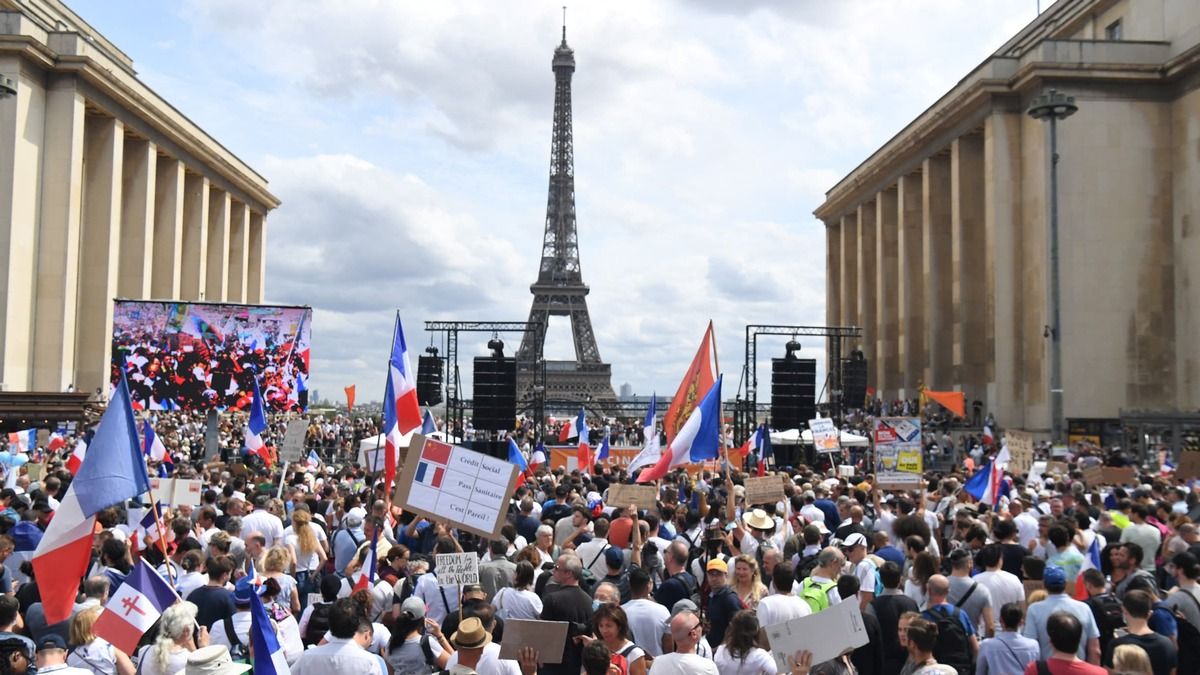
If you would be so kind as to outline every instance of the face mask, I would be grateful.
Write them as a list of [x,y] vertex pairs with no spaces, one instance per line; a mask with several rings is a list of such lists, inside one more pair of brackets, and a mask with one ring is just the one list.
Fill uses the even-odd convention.
[[593,612],[597,611],[600,607],[602,603],[597,599],[593,599],[592,602],[592,608]]

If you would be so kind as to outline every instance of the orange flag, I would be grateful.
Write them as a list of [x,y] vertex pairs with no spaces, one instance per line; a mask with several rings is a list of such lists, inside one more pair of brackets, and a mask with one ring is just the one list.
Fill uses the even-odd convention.
[[689,367],[664,417],[664,429],[668,446],[690,415],[693,410],[702,400],[714,383],[716,378],[714,364],[715,352],[712,338],[713,326],[710,320],[702,342]]
[[354,406],[356,385],[352,384],[344,388],[347,400],[348,410],[352,412],[353,406]]
[[924,390],[923,395],[929,399],[934,401],[960,417],[965,417],[965,393],[953,391],[943,392],[928,390]]

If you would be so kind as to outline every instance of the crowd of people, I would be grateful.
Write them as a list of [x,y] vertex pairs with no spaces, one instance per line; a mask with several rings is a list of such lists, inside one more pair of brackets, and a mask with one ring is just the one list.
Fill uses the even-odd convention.
[[[980,504],[963,489],[967,469],[927,474],[924,490],[883,490],[862,468],[849,477],[802,466],[772,469],[786,476],[783,497],[768,503],[746,503],[746,474],[735,468],[687,473],[680,468],[659,482],[655,509],[609,502],[610,486],[632,480],[619,466],[598,466],[586,472],[544,466],[523,476],[511,499],[500,539],[487,540],[394,506],[379,476],[369,473],[342,448],[376,432],[369,422],[346,417],[309,422],[308,442],[330,449],[328,463],[249,470],[203,460],[203,416],[159,412],[159,434],[185,454],[175,471],[205,480],[200,506],[176,506],[163,512],[161,539],[136,528],[147,505],[131,501],[99,513],[93,559],[70,620],[47,626],[28,552],[51,518],[72,478],[61,457],[50,458],[41,476],[19,475],[0,495],[0,673],[71,672],[168,675],[179,672],[235,672],[251,659],[250,600],[260,594],[292,673],[453,673],[574,675],[860,673],[867,675],[1200,673],[1200,492],[1171,476],[1141,472],[1125,486],[1087,484],[1081,471],[1106,457],[1072,457],[1065,472],[1041,476],[1012,475],[1012,491],[995,505]],[[93,625],[138,558],[151,562],[183,599],[170,607],[130,654],[96,636]],[[766,628],[850,602],[857,605],[868,641],[830,660],[813,664],[811,652],[773,654]],[[569,628],[561,662],[549,664],[531,647],[501,659],[506,620],[564,621]],[[461,586],[439,583],[436,553],[472,552],[479,556],[479,583]],[[379,564],[368,571],[371,547]]]

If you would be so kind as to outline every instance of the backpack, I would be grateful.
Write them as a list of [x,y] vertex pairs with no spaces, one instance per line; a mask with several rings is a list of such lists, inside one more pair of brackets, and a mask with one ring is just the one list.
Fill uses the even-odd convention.
[[242,644],[234,628],[231,615],[223,618],[223,628],[230,645],[229,649],[231,660],[236,663],[249,663],[248,645]]
[[829,582],[817,583],[810,576],[805,578],[801,584],[800,596],[809,606],[812,612],[815,613],[828,608],[830,604],[828,596],[828,591],[836,586],[836,582],[830,581]]
[[936,607],[922,613],[923,617],[937,625],[937,637],[932,654],[937,662],[952,667],[961,675],[973,675],[975,671],[974,661],[970,652],[968,636],[960,621],[962,610],[956,607],[949,611]]
[[[1200,629],[1187,620],[1186,614],[1176,607],[1174,613],[1177,624],[1177,643],[1178,647],[1177,666],[1177,673],[1200,672]],[[1195,606],[1200,610],[1200,603],[1190,591],[1182,589],[1177,592],[1186,595]]]
[[811,574],[813,569],[817,568],[817,560],[818,554],[811,555],[802,557],[796,564],[794,576],[796,580],[802,580],[808,578]]
[[310,615],[302,641],[305,647],[318,644],[325,634],[329,629],[329,619],[332,611],[333,603],[320,602],[313,605],[313,610]]
[[1100,644],[1102,651],[1106,651],[1109,643],[1114,637],[1116,629],[1126,627],[1121,603],[1112,593],[1105,593],[1088,599],[1087,603],[1091,609],[1097,624],[1100,635]]

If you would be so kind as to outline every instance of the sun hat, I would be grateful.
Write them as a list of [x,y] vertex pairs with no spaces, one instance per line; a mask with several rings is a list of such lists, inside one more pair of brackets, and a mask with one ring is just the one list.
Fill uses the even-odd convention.
[[484,627],[481,621],[476,617],[467,617],[460,622],[458,629],[451,638],[451,642],[457,649],[472,649],[484,647],[491,642],[492,636]]
[[175,673],[175,675],[239,675],[251,670],[252,664],[233,663],[228,647],[221,645],[211,645],[206,647],[202,647],[192,652],[188,655],[185,668]]
[[743,521],[749,528],[760,530],[771,530],[775,528],[775,521],[762,509],[753,509],[743,515]]

